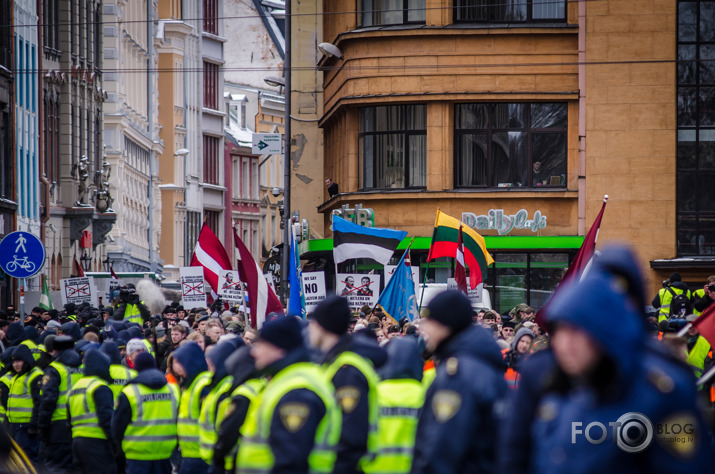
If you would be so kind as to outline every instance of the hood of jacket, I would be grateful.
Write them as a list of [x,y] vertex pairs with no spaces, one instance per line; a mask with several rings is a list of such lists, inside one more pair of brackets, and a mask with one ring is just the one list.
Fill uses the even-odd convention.
[[29,371],[33,367],[35,366],[35,361],[30,349],[25,345],[19,345],[14,351],[12,355],[12,360],[22,360],[24,363],[23,371],[22,372],[23,374]]
[[535,337],[533,333],[530,329],[523,327],[517,331],[517,332],[511,343],[511,350],[515,351],[519,340],[520,339],[525,336],[530,337],[532,341]]
[[127,330],[130,336],[131,336],[130,339],[133,338],[143,339],[144,335],[142,329],[137,326],[133,326],[127,329]]
[[225,366],[227,373],[233,377],[233,386],[236,387],[242,384],[246,381],[257,376],[257,371],[255,367],[255,361],[250,353],[250,347],[245,345],[240,347],[227,358],[225,362]]
[[25,340],[25,336],[23,324],[20,322],[15,322],[8,325],[7,330],[5,331],[7,339],[9,340],[11,345],[17,345]]
[[84,374],[87,376],[96,376],[108,381],[112,380],[109,370],[110,368],[110,361],[109,357],[98,349],[92,348],[85,353],[84,360]]
[[549,312],[547,316],[549,323],[566,323],[582,329],[595,341],[615,365],[619,373],[619,379],[624,382],[630,379],[639,362],[645,339],[644,326],[639,315],[639,311],[618,282],[618,277],[601,269],[595,268],[590,271],[579,281],[574,281],[555,294],[549,306]]
[[4,367],[12,366],[11,365],[12,357],[14,353],[14,352],[17,348],[16,346],[12,346],[7,348],[0,355],[0,361]]
[[452,336],[438,347],[435,353],[436,359],[443,360],[453,356],[468,355],[475,357],[492,366],[497,370],[504,371],[506,367],[501,351],[491,332],[479,326],[469,326],[468,328]]
[[378,372],[382,380],[395,379],[413,379],[418,381],[422,381],[423,371],[423,366],[422,351],[416,338],[408,337],[391,339],[385,346],[387,357],[387,361]]
[[101,345],[100,349],[103,353],[109,357],[111,365],[117,365],[121,363],[121,358],[120,353],[118,347],[115,342],[111,341],[106,341]]
[[36,328],[32,326],[28,326],[24,328],[24,332],[25,340],[29,340],[38,343],[39,335],[39,334]]
[[129,383],[135,383],[139,384],[144,385],[151,389],[159,389],[163,387],[168,383],[164,375],[160,370],[151,368],[141,371],[135,378],[130,380]]
[[80,332],[80,327],[77,323],[73,322],[68,322],[61,325],[60,328],[62,334],[67,335],[71,337],[76,341],[80,340],[81,337]]
[[54,360],[70,367],[79,367],[82,362],[81,358],[78,353],[71,349],[67,349],[58,353],[54,358]]
[[240,346],[244,345],[243,341],[239,338],[228,340],[215,345],[213,349],[211,349],[207,357],[211,362],[215,368],[215,372],[212,378],[214,384],[215,383],[221,380],[227,375],[229,375],[225,364],[229,356]]
[[207,371],[208,367],[205,359],[205,355],[198,344],[194,342],[187,342],[172,352],[174,360],[183,366],[187,376],[183,379],[182,387],[188,387],[193,381],[196,376],[202,372]]

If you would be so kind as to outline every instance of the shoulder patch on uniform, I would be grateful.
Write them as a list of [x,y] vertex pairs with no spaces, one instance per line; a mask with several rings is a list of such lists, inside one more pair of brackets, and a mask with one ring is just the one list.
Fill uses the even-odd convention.
[[282,404],[279,410],[280,419],[284,426],[290,433],[294,433],[300,430],[304,425],[308,418],[310,411],[307,404],[299,402],[291,402]]
[[461,407],[462,399],[460,394],[452,390],[438,390],[435,394],[432,400],[432,410],[436,420],[440,423],[444,423],[448,421],[458,412]]
[[699,428],[697,419],[692,413],[686,412],[680,412],[668,416],[658,423],[655,438],[657,443],[669,453],[677,458],[685,460],[691,460],[699,450],[700,438]]
[[49,374],[47,374],[43,376],[42,381],[42,385],[46,385],[50,380],[50,378]]
[[666,394],[672,392],[674,388],[674,382],[672,378],[660,369],[651,368],[653,369],[648,370],[647,377],[650,382],[662,393]]
[[456,374],[458,369],[458,359],[454,357],[450,357],[446,362],[445,367],[446,365],[446,370],[447,374],[451,376]]
[[340,405],[341,409],[344,413],[351,413],[357,406],[360,400],[361,395],[359,389],[354,386],[343,386],[336,390],[336,399]]

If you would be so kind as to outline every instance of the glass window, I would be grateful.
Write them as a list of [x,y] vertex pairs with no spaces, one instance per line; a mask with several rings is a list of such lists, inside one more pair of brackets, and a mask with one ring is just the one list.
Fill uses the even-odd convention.
[[454,22],[484,23],[548,21],[566,21],[566,0],[454,0]]
[[410,23],[424,23],[426,18],[425,0],[362,0],[360,17],[362,27],[375,26],[394,25]]
[[362,169],[361,178],[361,189],[421,188],[426,186],[426,105],[399,105],[397,106],[384,106],[366,107],[361,110],[359,137],[359,152]]
[[499,103],[495,104],[455,104],[455,187],[529,187],[536,186],[565,187],[567,167],[567,103]]
[[677,136],[677,183],[676,202],[677,250],[679,256],[715,254],[715,201],[712,197],[712,184],[715,179],[715,65],[715,1],[679,1],[678,6],[678,17],[677,116],[678,127]]

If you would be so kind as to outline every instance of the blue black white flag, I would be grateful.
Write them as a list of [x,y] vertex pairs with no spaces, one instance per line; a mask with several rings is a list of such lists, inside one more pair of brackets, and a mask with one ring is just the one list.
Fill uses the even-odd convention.
[[407,232],[390,229],[364,227],[350,222],[337,216],[333,216],[333,247],[334,261],[336,265],[348,259],[365,258],[373,259],[384,265],[388,263],[398,245],[407,234]]
[[405,261],[409,251],[409,249],[404,253],[391,278],[379,298],[377,305],[381,307],[384,313],[393,319],[397,322],[406,317],[412,322],[418,315],[418,306],[415,291],[414,281],[412,275],[411,265]]

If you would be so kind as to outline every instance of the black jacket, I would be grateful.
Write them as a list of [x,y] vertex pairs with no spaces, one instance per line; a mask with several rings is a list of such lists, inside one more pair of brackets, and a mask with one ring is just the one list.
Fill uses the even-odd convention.
[[[46,370],[43,378],[42,393],[38,415],[38,429],[44,429],[50,427],[52,415],[56,409],[61,378],[56,369],[50,365]],[[69,369],[79,370],[81,363],[81,358],[74,350],[68,349],[57,354],[53,360],[64,365]]]
[[436,362],[436,376],[427,392],[423,409],[418,422],[412,470],[413,474],[482,473],[495,472],[495,456],[498,421],[496,411],[507,390],[503,375],[505,368],[501,353],[492,335],[481,327],[471,326],[441,344],[435,354]]

